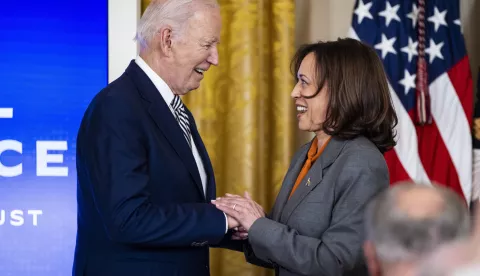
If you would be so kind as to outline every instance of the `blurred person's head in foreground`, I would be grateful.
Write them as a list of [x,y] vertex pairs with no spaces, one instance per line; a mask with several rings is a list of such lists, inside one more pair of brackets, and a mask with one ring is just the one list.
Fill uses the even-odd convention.
[[423,261],[416,276],[467,276],[480,275],[480,221],[479,217],[480,213],[480,205],[477,200],[475,208],[475,218],[473,221],[474,225],[473,226],[472,235],[466,239],[449,243],[443,246],[438,250],[426,256]]
[[365,222],[366,230],[366,240],[364,246],[364,251],[371,276],[386,275],[392,276],[399,275],[414,275],[419,263],[419,259],[444,244],[464,238],[469,234],[470,224],[470,217],[467,207],[462,198],[452,191],[444,187],[437,185],[416,184],[411,182],[402,182],[379,194],[369,205],[366,214]]

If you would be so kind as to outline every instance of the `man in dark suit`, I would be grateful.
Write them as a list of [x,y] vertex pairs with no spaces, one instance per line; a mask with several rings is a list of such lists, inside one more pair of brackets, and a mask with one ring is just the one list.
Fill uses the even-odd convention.
[[152,2],[143,15],[138,27],[137,40],[141,46],[140,55],[130,63],[124,74],[101,91],[92,101],[85,114],[80,127],[77,141],[78,205],[78,227],[73,271],[73,275],[103,276],[112,275],[209,275],[209,246],[218,244],[229,228],[237,227],[238,223],[217,209],[209,201],[215,197],[215,183],[212,165],[191,113],[183,104],[179,96],[198,88],[205,72],[212,65],[218,65],[217,45],[221,28],[219,7],[215,1],[203,0],[161,0]]

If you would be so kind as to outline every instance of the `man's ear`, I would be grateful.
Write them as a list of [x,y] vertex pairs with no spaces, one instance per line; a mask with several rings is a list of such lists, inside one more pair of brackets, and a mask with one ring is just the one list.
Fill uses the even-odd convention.
[[167,25],[168,26],[163,27],[157,32],[154,40],[158,48],[164,55],[169,56],[171,55],[172,49],[172,34],[173,34],[171,26]]
[[378,259],[377,256],[375,248],[372,242],[368,240],[364,242],[363,249],[370,276],[380,276],[381,274],[380,264]]

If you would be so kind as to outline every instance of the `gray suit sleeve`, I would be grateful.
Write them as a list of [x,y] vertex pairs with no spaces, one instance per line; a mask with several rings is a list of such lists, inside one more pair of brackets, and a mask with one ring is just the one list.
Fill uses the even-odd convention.
[[231,250],[236,251],[243,252],[246,260],[249,263],[259,266],[272,269],[273,268],[273,264],[262,260],[256,257],[250,245],[248,240],[231,240],[232,233],[230,230],[225,236],[225,237],[219,244],[211,246],[213,248],[217,247]]
[[261,259],[257,257],[253,251],[253,250],[250,243],[245,241],[243,249],[246,261],[249,263],[266,268],[273,269],[274,267],[272,262],[268,262]]
[[258,219],[251,227],[249,233],[249,241],[256,256],[261,259],[276,264],[285,269],[300,275],[341,275],[345,271],[351,270],[362,258],[363,228],[363,216],[366,205],[371,198],[389,184],[388,171],[383,159],[373,163],[365,159],[360,162],[346,162],[337,181],[336,193],[335,197],[338,198],[332,212],[330,227],[319,237],[311,237],[300,235],[298,231],[278,222],[265,218]]
[[[266,268],[273,269],[274,267],[272,262],[265,261],[257,257],[254,252],[250,243],[249,239],[246,239],[243,245],[243,250],[245,258],[247,262],[252,264]],[[272,213],[266,215],[266,219],[270,219],[272,215]]]
[[[255,265],[267,268],[274,269],[273,264],[262,260],[256,257],[253,251],[248,239],[246,240],[232,240],[232,234],[234,233],[230,229],[225,236],[219,244],[210,247],[216,248],[215,247],[227,249],[235,251],[243,252],[247,262]],[[266,216],[269,217],[269,215]]]

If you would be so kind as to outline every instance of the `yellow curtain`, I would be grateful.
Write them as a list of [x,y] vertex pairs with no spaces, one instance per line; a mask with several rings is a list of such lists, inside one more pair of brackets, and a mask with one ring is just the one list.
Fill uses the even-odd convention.
[[[191,92],[183,99],[185,103],[193,113],[203,140],[205,143],[214,167],[217,186],[217,195],[222,195],[227,192],[243,195],[243,191],[249,191],[253,198],[264,207],[267,212],[270,210],[297,145],[297,131],[294,104],[290,97],[294,82],[290,69],[290,61],[295,51],[294,44],[294,0],[219,0],[222,17],[221,43],[219,47],[220,64],[208,71],[199,89]],[[212,249],[211,254],[211,271],[213,276],[231,275],[242,276],[260,276],[273,275],[272,271],[246,264],[243,254],[222,249]],[[150,1],[142,0],[142,11]]]

